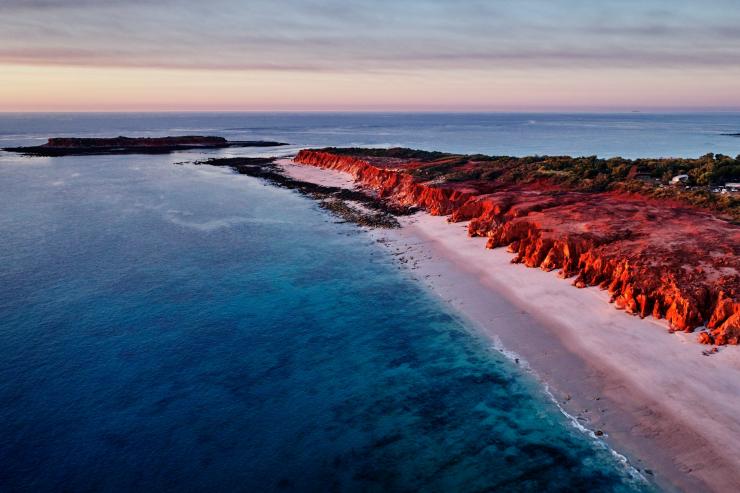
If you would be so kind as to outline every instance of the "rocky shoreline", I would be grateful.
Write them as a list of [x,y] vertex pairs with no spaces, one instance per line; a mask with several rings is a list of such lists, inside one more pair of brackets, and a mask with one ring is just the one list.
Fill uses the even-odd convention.
[[319,206],[345,221],[368,227],[383,228],[399,228],[399,223],[395,217],[412,214],[418,209],[411,207],[391,204],[387,201],[364,191],[339,187],[322,185],[298,179],[288,176],[274,158],[238,158],[215,158],[203,161],[198,161],[193,164],[225,167],[229,167],[238,173],[262,179],[278,187],[294,190],[319,202]]

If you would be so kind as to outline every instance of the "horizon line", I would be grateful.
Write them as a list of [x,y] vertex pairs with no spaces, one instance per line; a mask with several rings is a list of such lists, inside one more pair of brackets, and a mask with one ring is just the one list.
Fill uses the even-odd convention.
[[532,114],[536,113],[583,114],[617,114],[708,113],[740,113],[740,107],[719,108],[715,107],[657,107],[641,109],[607,108],[543,108],[521,109],[426,109],[422,108],[392,109],[381,108],[373,109],[364,108],[360,109],[347,108],[333,109],[303,109],[299,108],[283,109],[72,109],[56,110],[34,109],[0,109],[0,114],[100,114],[167,113],[398,113],[483,114]]

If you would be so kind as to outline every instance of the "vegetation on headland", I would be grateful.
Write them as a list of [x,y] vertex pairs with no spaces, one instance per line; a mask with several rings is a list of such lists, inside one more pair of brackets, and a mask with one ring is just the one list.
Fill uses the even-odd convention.
[[[637,193],[650,197],[673,200],[729,215],[735,221],[740,221],[740,198],[737,193],[722,193],[721,187],[730,182],[740,182],[740,155],[733,158],[720,154],[709,154],[693,159],[684,158],[628,159],[618,157],[606,159],[596,157],[542,156],[513,157],[509,156],[462,155],[399,148],[385,149],[342,148],[327,148],[333,154],[368,157],[393,158],[423,162],[425,166],[408,169],[409,173],[417,179],[427,181],[490,183],[497,186],[532,183],[538,181],[543,181],[569,189],[587,192],[619,191]],[[686,181],[675,184],[670,184],[673,177],[687,175]]]

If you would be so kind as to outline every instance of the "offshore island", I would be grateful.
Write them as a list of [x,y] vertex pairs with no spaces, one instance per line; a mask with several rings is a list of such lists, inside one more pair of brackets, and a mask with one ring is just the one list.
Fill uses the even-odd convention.
[[130,137],[121,136],[110,138],[79,138],[63,137],[49,138],[47,143],[38,146],[12,147],[1,149],[9,152],[13,152],[28,156],[50,157],[90,155],[141,154],[165,154],[177,151],[215,149],[220,149],[232,147],[269,147],[282,146],[287,144],[273,141],[230,141],[220,136],[187,136],[165,137]]
[[390,250],[404,268],[519,362],[536,373],[573,420],[627,453],[631,462],[661,485],[691,491],[708,489],[726,492],[740,487],[740,415],[740,356],[735,348],[724,347],[740,343],[740,163],[738,158],[711,154],[695,159],[636,159],[554,156],[514,157],[452,154],[404,149],[327,148],[302,150],[292,159],[260,158],[218,158],[196,163],[226,167],[306,195],[343,220],[368,227],[371,235]]

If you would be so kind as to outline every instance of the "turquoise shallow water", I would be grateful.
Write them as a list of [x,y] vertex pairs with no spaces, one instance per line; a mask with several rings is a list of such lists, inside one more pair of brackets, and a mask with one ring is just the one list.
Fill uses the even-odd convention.
[[541,386],[399,272],[389,255],[353,226],[337,223],[308,199],[217,168],[173,164],[201,157],[195,154],[30,159],[0,153],[0,403],[0,491],[642,491],[650,488],[632,477],[612,453],[575,428],[548,398]]
[[534,382],[435,304],[420,288],[400,275],[388,256],[352,226],[336,224],[307,199],[216,169],[172,165],[168,157],[112,157],[6,162],[0,167],[0,192],[6,201],[0,216],[1,244],[0,307],[2,314],[0,373],[1,490],[126,490],[357,491],[602,490],[630,491],[633,487],[618,462],[571,426]]

